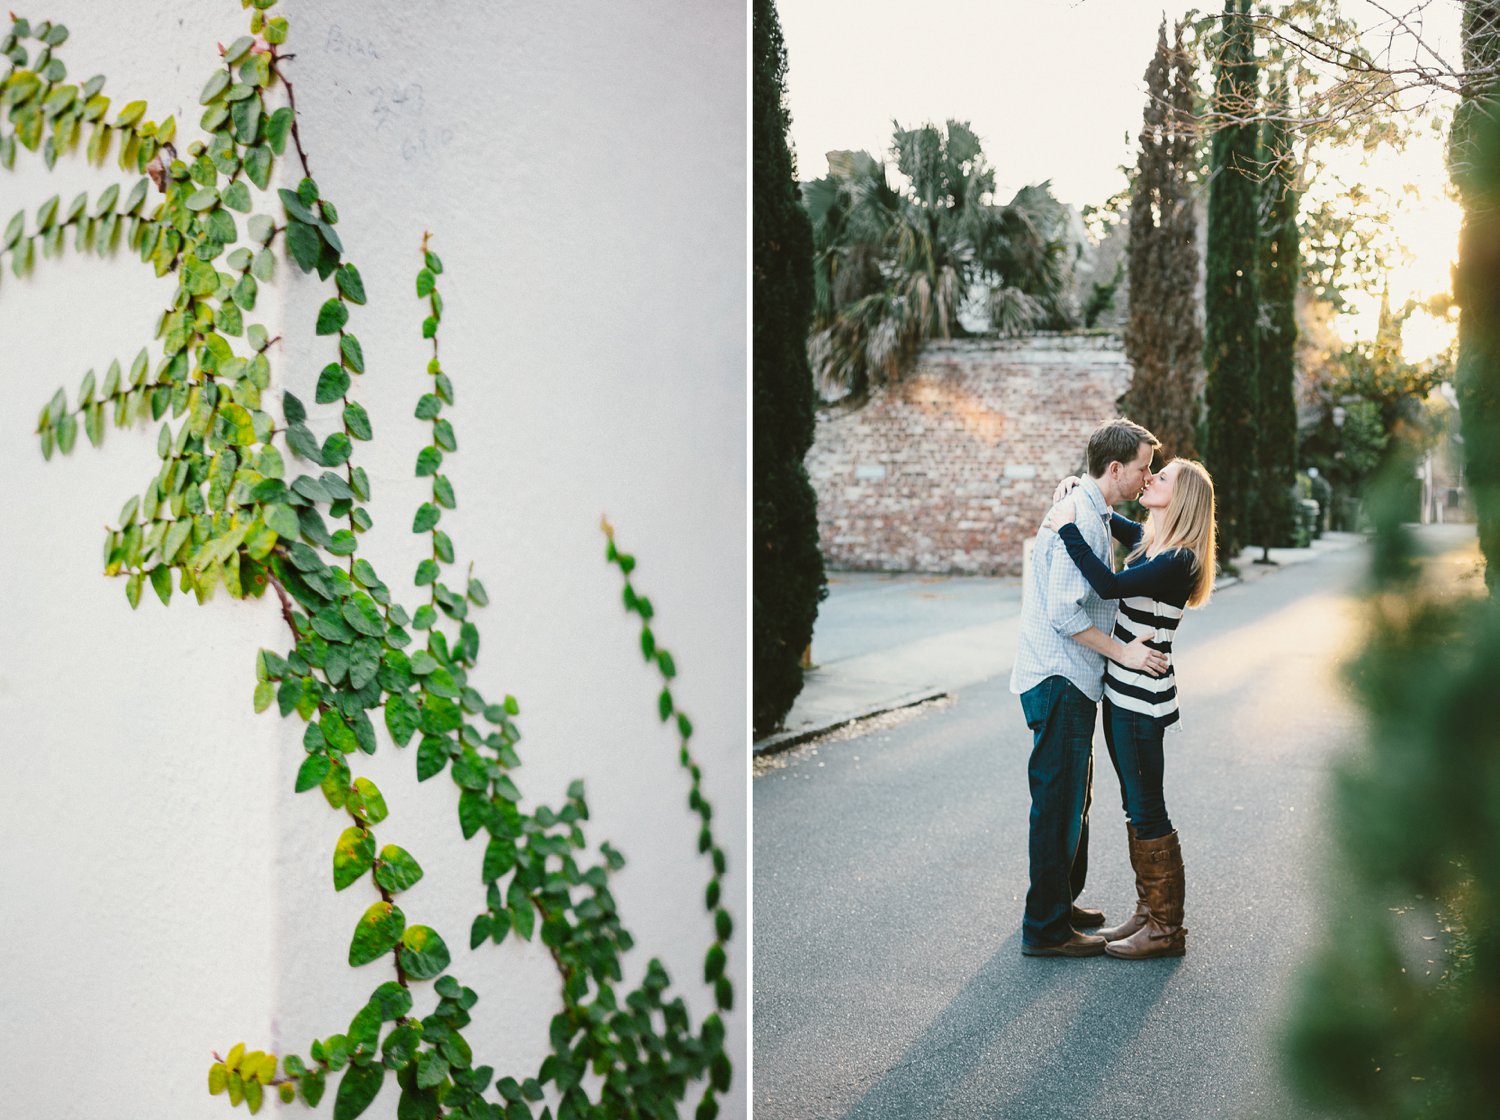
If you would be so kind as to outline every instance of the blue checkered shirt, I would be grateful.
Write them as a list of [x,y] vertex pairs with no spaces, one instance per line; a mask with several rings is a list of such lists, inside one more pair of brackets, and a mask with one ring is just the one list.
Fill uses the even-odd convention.
[[[1117,602],[1100,599],[1071,560],[1057,532],[1043,528],[1038,531],[1031,562],[1028,583],[1024,589],[1019,639],[1010,685],[1013,694],[1026,692],[1051,676],[1063,676],[1096,703],[1103,696],[1104,657],[1069,637],[1093,626],[1106,635],[1113,634]],[[1109,526],[1111,512],[1095,482],[1086,476],[1071,496],[1079,502],[1078,527],[1096,556],[1113,568]]]

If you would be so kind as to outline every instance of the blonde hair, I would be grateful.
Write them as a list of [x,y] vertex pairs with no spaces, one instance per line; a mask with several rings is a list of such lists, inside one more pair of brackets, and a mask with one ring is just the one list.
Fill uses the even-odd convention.
[[1194,584],[1186,605],[1194,608],[1207,603],[1212,591],[1216,567],[1216,520],[1213,482],[1205,467],[1195,460],[1176,459],[1179,469],[1174,480],[1172,496],[1157,522],[1156,510],[1147,515],[1140,542],[1127,559],[1131,561],[1144,554],[1153,557],[1170,548],[1185,548],[1195,556]]

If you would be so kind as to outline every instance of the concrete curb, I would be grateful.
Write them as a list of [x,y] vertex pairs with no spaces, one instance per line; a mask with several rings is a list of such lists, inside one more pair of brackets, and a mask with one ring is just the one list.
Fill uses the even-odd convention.
[[927,689],[878,704],[850,715],[820,724],[774,734],[752,744],[753,756],[760,757],[780,752],[837,729],[865,719],[946,697],[950,694],[942,689]]

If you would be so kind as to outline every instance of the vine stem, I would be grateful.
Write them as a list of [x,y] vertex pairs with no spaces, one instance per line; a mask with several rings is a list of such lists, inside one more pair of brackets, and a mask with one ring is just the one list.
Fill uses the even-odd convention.
[[289,596],[283,585],[268,568],[266,574],[268,579],[278,596],[282,610],[282,615],[297,641],[301,640],[301,635],[295,623],[293,616],[293,606]]
[[299,115],[296,108],[294,86],[280,66],[281,62],[295,58],[295,54],[283,55],[277,52],[273,44],[270,51],[272,70],[286,86],[289,103],[292,113],[290,129],[294,144],[305,175],[309,179],[313,178],[305,151],[301,142],[298,123]]
[[[289,596],[281,582],[268,569],[266,574],[280,601],[283,617],[293,634],[295,640],[300,641],[302,636],[294,621],[292,613],[293,607]],[[408,976],[401,962],[398,948],[391,951],[398,982],[402,988],[409,988]],[[369,822],[363,820],[351,811],[346,810],[347,814],[361,830],[367,833],[371,831]],[[393,895],[377,882],[375,884],[381,897],[387,904],[394,905]],[[326,710],[326,706],[320,705],[320,711]],[[405,1022],[404,1016],[398,1021]]]

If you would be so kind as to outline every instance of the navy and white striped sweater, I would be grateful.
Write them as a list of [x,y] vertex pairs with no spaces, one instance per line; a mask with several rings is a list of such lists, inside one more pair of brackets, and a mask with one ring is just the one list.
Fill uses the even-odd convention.
[[[1171,654],[1173,639],[1196,580],[1194,554],[1188,549],[1169,549],[1149,559],[1143,556],[1116,574],[1095,556],[1074,524],[1068,523],[1058,532],[1074,563],[1100,598],[1121,600],[1113,636],[1127,644],[1146,631],[1155,631],[1157,636],[1146,645],[1167,655],[1168,669],[1160,678],[1127,669],[1110,660],[1105,664],[1104,694],[1118,707],[1156,718],[1162,727],[1180,727],[1175,671]],[[1143,526],[1117,514],[1111,516],[1111,531],[1130,550],[1140,542]]]

